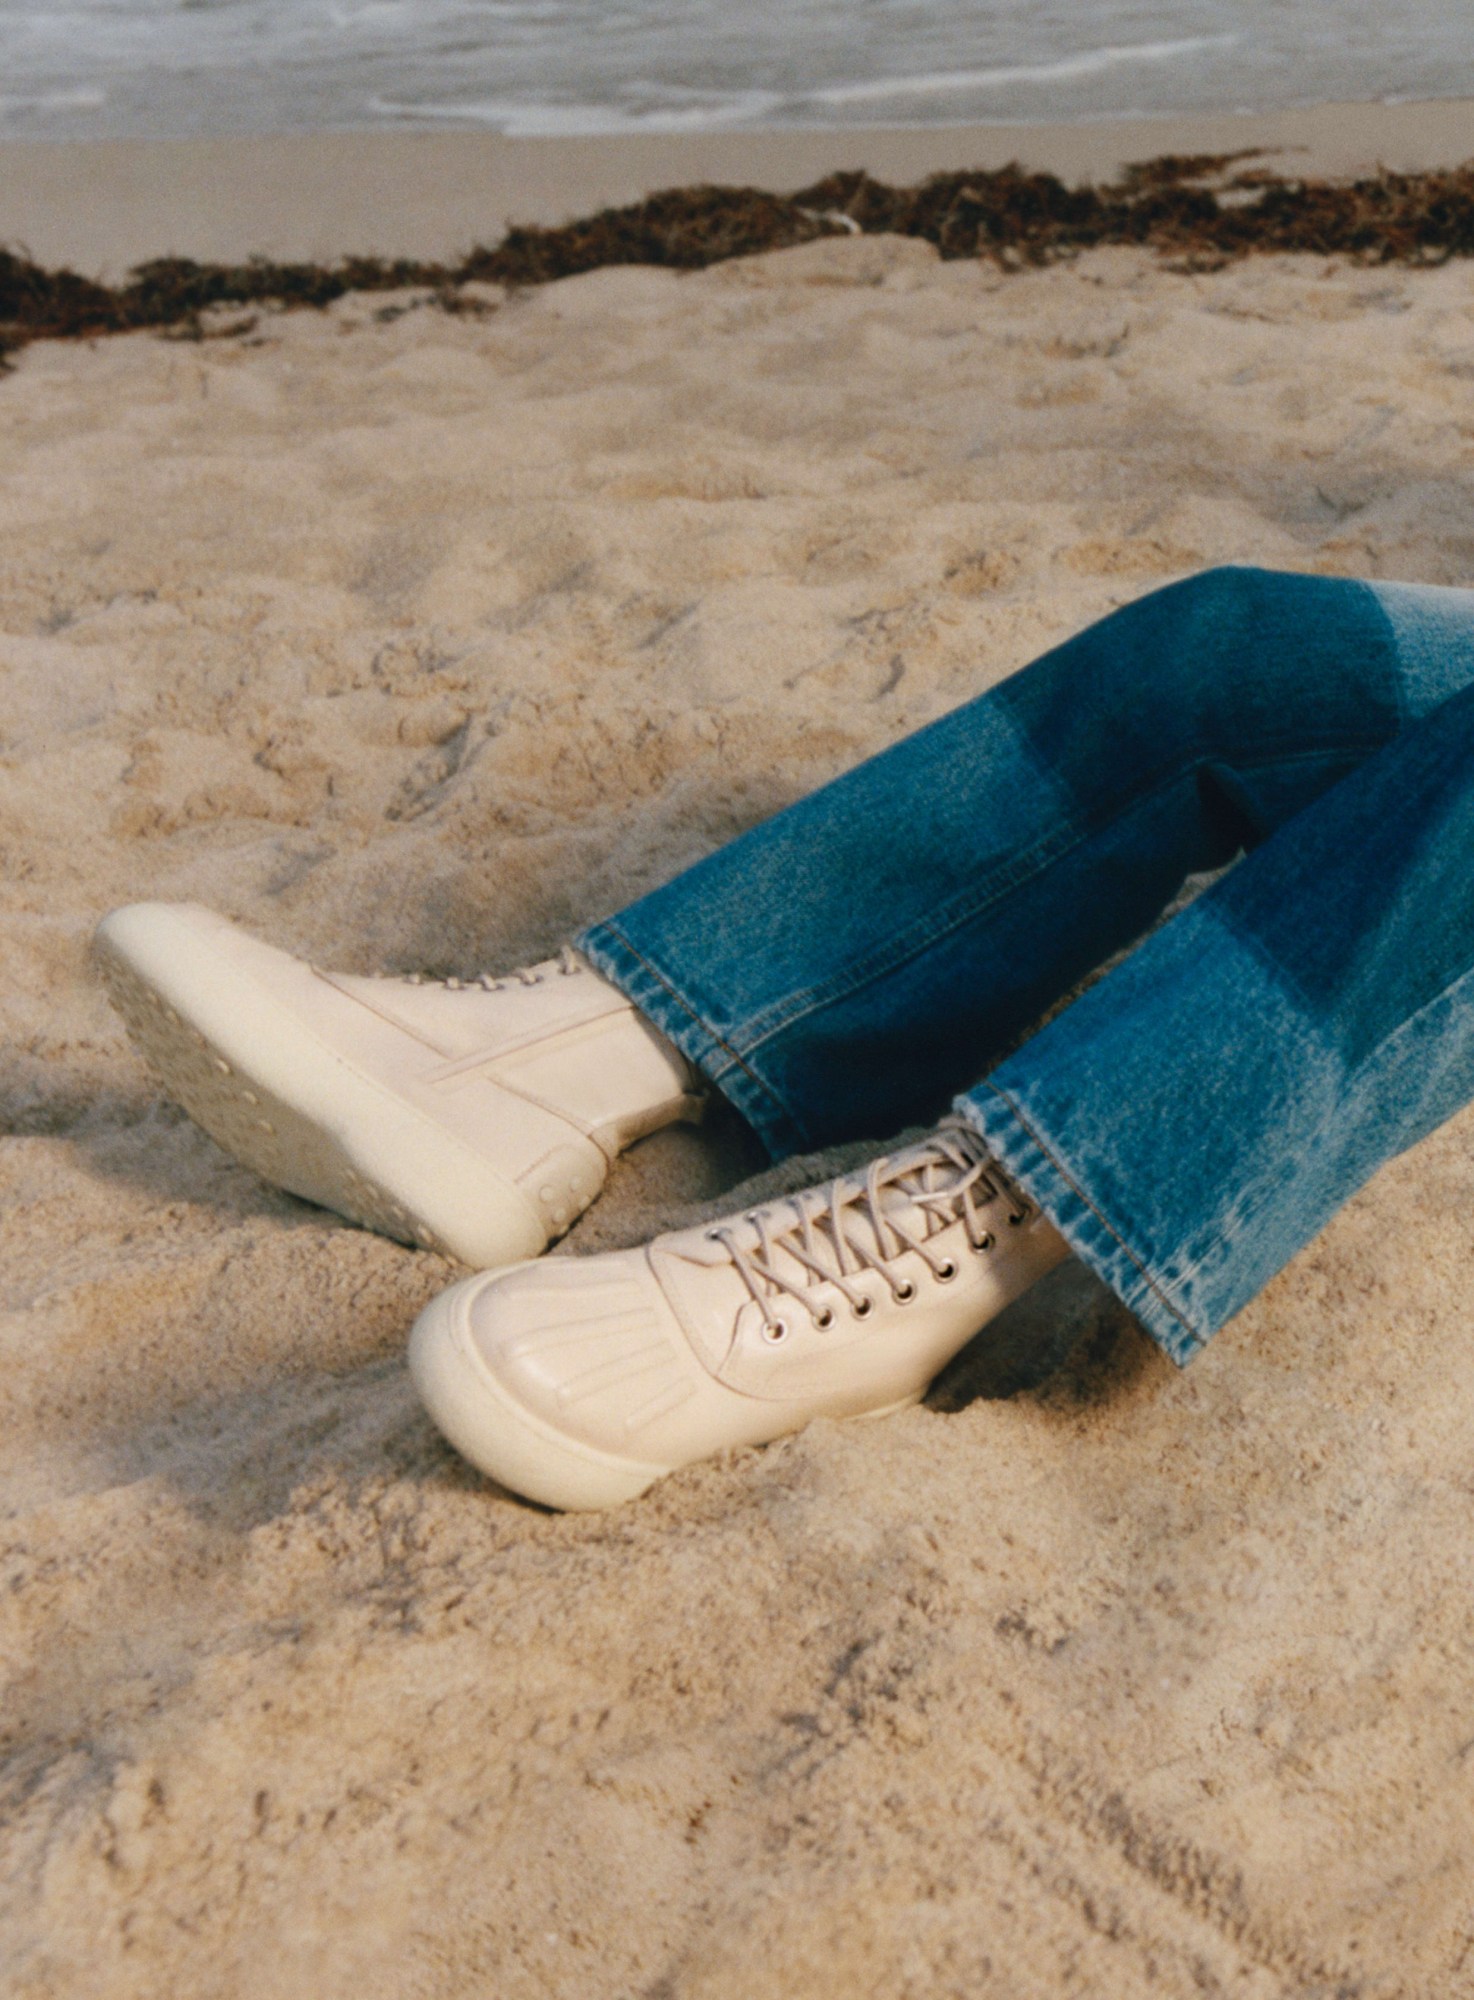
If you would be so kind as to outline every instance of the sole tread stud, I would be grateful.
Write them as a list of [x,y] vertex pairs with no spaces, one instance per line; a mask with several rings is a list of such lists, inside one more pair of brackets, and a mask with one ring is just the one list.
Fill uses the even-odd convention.
[[226,1151],[256,1174],[367,1229],[412,1244],[441,1248],[427,1228],[353,1166],[336,1142],[309,1119],[238,1077],[236,1068],[152,988],[110,953],[100,954],[100,967],[106,988],[140,1054],[173,1099]]
[[[98,928],[93,958],[133,1042],[170,1097],[233,1158],[270,1183],[363,1227],[485,1268],[538,1254],[549,1237],[548,1208],[532,1204],[502,1163],[503,1134],[489,1117],[485,1134],[471,1126],[462,1104],[443,1118],[439,1102],[423,1104],[413,1048],[403,1055],[379,1024],[367,1035],[350,1002],[325,1000],[303,963],[239,934],[211,913],[189,905],[136,904],[111,913]],[[548,1201],[562,1227],[570,1212],[569,1189],[550,1180]],[[597,1192],[598,1162],[583,1166],[585,1183],[593,1172]],[[485,1086],[488,1110],[496,1103],[496,1085]]]

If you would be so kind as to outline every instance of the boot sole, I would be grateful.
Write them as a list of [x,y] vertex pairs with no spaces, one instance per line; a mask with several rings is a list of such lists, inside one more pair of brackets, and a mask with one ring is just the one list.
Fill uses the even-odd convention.
[[[559,1511],[594,1511],[633,1500],[683,1464],[652,1464],[604,1452],[568,1439],[513,1397],[482,1360],[466,1325],[465,1301],[474,1279],[438,1295],[413,1323],[407,1360],[414,1385],[432,1420],[450,1444],[477,1469],[513,1493]],[[917,1404],[925,1393],[924,1388],[842,1421],[872,1422]]]
[[540,1219],[518,1188],[411,1104],[354,1067],[264,987],[212,949],[208,936],[172,915],[166,906],[134,906],[103,921],[94,942],[94,960],[135,1044],[174,1100],[227,1152],[262,1178],[377,1233],[485,1268],[537,1256],[547,1244]]

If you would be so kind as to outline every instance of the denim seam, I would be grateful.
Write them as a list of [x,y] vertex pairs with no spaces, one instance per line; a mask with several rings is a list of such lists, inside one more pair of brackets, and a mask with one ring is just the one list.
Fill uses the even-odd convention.
[[[624,947],[676,1005],[691,1019],[749,1080],[756,1090],[773,1104],[794,1129],[807,1135],[807,1128],[768,1081],[751,1068],[739,1052],[716,1031],[702,1014],[628,938],[611,918],[593,929],[603,930]],[[720,1078],[713,1077],[713,1082],[720,1084]]]
[[1207,918],[1231,934],[1233,940],[1281,985],[1287,987],[1313,1017],[1323,1012],[1321,1006],[1296,977],[1265,945],[1262,940],[1244,928],[1231,908],[1211,906],[1205,913]]
[[[1178,779],[1202,767],[1210,753],[1199,746],[1188,760],[1164,770],[1105,812],[1081,822],[1072,839],[1052,848],[1042,841],[1024,856],[1011,858],[964,906],[934,920],[921,930],[914,926],[891,944],[888,954],[852,964],[849,977],[813,986],[780,1002],[748,1025],[751,1040],[744,1038],[745,1054],[752,1055],[767,1042],[816,1011],[853,995],[926,951],[941,938],[975,921],[1110,825],[1118,824]],[[1370,752],[1387,740],[1382,737],[1357,738],[1277,757],[1261,758],[1245,768],[1254,771],[1278,769],[1300,762],[1313,762],[1343,750],[1365,747]]]
[[[1230,907],[1211,907],[1204,910],[1205,918],[1219,925],[1232,939],[1273,981],[1299,1001],[1301,1012],[1314,1022],[1319,1019],[1323,1011],[1320,1003],[1290,970],[1254,934],[1243,927]],[[1375,1044],[1354,1067],[1343,1066],[1343,1089],[1349,1091],[1384,1047],[1420,1018],[1426,1009],[1437,1005],[1470,974],[1461,973]],[[1272,1174],[1261,1174],[1241,1190],[1232,1215],[1236,1223],[1250,1222],[1276,1191]],[[1194,1254],[1184,1266],[1184,1275],[1191,1278],[1212,1267],[1210,1243]]]
[[981,1087],[990,1091],[1007,1107],[1032,1142],[1044,1156],[1066,1184],[1106,1231],[1135,1268],[1150,1291],[1183,1327],[1196,1347],[1202,1345],[1202,1338],[1184,1312],[1173,1300],[1097,1204],[1064,1165],[1026,1115],[1013,1097],[985,1078]]
[[1362,591],[1372,602],[1381,621],[1388,652],[1391,656],[1395,670],[1391,678],[1391,692],[1400,730],[1409,722],[1405,667],[1394,621],[1375,588],[1364,579],[1358,579]]
[[[1034,1144],[1120,1248],[1157,1299],[1187,1331],[1194,1353],[1205,1344],[1207,1336],[1201,1335],[1088,1194],[1066,1168],[1010,1095],[985,1078],[981,1085],[1005,1104]],[[1474,978],[1474,968],[1458,974],[1378,1042],[1353,1069],[1346,1071],[1343,1094],[1350,1092],[1381,1053],[1415,1027],[1425,1014],[1442,1004]],[[1279,1191],[1274,1176],[1262,1173],[1241,1192],[1233,1210],[1236,1221],[1251,1221]],[[1223,1261],[1210,1253],[1222,1240],[1221,1221],[1214,1221],[1212,1242],[1193,1252],[1184,1244],[1183,1280],[1215,1276]],[[1234,923],[1225,923],[1225,927],[1294,992],[1309,1001],[1297,983],[1283,974],[1283,969]],[[1214,921],[1223,920],[1214,912]]]
[[[1278,985],[1288,990],[1312,1018],[1319,1012],[1313,999],[1257,938],[1240,927],[1231,910],[1206,905],[1200,913],[1204,920],[1218,925]],[[1188,1329],[1199,1346],[1204,1342],[1200,1336],[1105,1217],[1044,1144],[1013,1101],[984,1078],[985,1086],[1009,1103],[1026,1130],[1137,1267],[1156,1296]],[[1224,1217],[1218,1216],[1210,1226],[1209,1240],[1182,1243],[1178,1263],[1178,1286],[1189,1284],[1201,1277],[1213,1277],[1223,1261],[1212,1253],[1222,1245]],[[1280,1190],[1273,1173],[1262,1173],[1239,1190],[1231,1212],[1233,1221],[1240,1225],[1251,1223]],[[1348,1084],[1358,1072],[1351,1071],[1347,1078]]]
[[[1423,1016],[1444,1002],[1469,980],[1474,980],[1474,968],[1467,968],[1444,986],[1440,986],[1437,992],[1424,1001],[1415,1014],[1408,1014],[1406,1020],[1402,1020],[1372,1048],[1366,1054],[1353,1070],[1349,1067],[1344,1074],[1340,1096],[1347,1098],[1354,1092],[1365,1074],[1385,1048],[1398,1041],[1421,1020]],[[1261,1174],[1241,1193],[1232,1211],[1232,1219],[1239,1227],[1254,1222],[1274,1200],[1280,1193],[1285,1176],[1283,1171],[1277,1179],[1271,1174]],[[1222,1247],[1222,1232],[1211,1223],[1209,1228],[1216,1228],[1216,1233],[1209,1244],[1191,1256],[1181,1269],[1185,1278],[1215,1278],[1224,1263],[1222,1256],[1212,1256],[1212,1249]],[[1286,984],[1290,984],[1295,992],[1300,992],[1300,986],[1293,980],[1286,980]],[[1307,1244],[1300,1244],[1292,1254],[1297,1257]],[[1088,1200],[1088,1196],[1076,1188],[1081,1200]],[[1205,1341],[1194,1334],[1194,1340],[1198,1340],[1198,1347],[1203,1345]],[[1317,1236],[1326,1224],[1322,1223],[1313,1236]],[[1064,1168],[1060,1168],[1060,1173],[1067,1180],[1071,1177],[1064,1173]],[[1130,1257],[1130,1250],[1126,1250],[1126,1244],[1122,1244],[1122,1248]],[[1106,1228],[1111,1228],[1103,1215],[1100,1219],[1106,1223]],[[1048,1148],[1040,1145],[1041,1152],[1048,1152]],[[1170,1302],[1163,1300],[1171,1311]],[[1259,953],[1260,958],[1266,958],[1266,954]],[[1313,1238],[1306,1238],[1306,1242],[1312,1242]],[[1236,932],[1236,936],[1242,936],[1242,932]],[[1002,1092],[998,1092],[998,1096],[1002,1096]],[[1074,1182],[1070,1182],[1070,1186],[1074,1186]],[[1152,1286],[1152,1290],[1156,1290],[1156,1286]]]
[[[1180,1282],[1187,1282],[1214,1271],[1213,1249],[1221,1243],[1223,1221],[1230,1219],[1239,1226],[1249,1225],[1279,1190],[1273,1174],[1266,1171],[1241,1187],[1228,1217],[1216,1218],[1211,1238],[1196,1248],[1191,1238],[1181,1246]],[[1320,1011],[1313,998],[1288,969],[1266,949],[1260,940],[1241,926],[1230,909],[1207,904],[1201,913],[1202,919],[1215,924],[1280,987],[1287,990],[1299,1004],[1300,1012],[1314,1020]]]
[[1423,1015],[1446,1000],[1466,982],[1474,978],[1474,967],[1467,967],[1419,1005],[1415,1012],[1400,1019],[1391,1030],[1372,1046],[1354,1068],[1347,1071],[1348,1081],[1355,1082],[1378,1056],[1391,1044],[1395,1043],[1405,1032],[1421,1020]]

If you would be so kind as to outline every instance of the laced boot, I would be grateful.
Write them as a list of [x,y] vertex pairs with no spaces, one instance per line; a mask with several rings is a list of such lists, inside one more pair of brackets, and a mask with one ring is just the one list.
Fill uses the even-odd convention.
[[512,974],[469,981],[358,977],[321,972],[197,905],[131,905],[109,914],[95,934],[95,958],[129,1032],[172,1096],[222,1147],[266,1179],[365,1226],[484,1268],[538,1256],[597,1196],[618,1151],[669,1122],[699,1117],[704,1095],[698,1074],[615,987],[572,950]]
[[440,1295],[419,1317],[411,1335],[410,1364],[421,1397],[448,1440],[477,1467],[515,1492],[557,1509],[601,1508],[632,1498],[669,1471],[728,1447],[766,1442],[820,1417],[873,1416],[918,1400],[937,1371],[996,1313],[1068,1253],[1063,1237],[990,1159],[971,1128],[951,1121],[924,1141],[872,1163],[868,1170],[788,1196],[719,1224],[662,1235],[644,1249],[550,1262],[471,1278]]

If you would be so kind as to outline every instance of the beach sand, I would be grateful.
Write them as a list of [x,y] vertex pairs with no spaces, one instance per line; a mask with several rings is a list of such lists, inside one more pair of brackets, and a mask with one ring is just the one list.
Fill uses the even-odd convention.
[[[465,974],[513,966],[1137,593],[1223,559],[1453,583],[1474,577],[1474,267],[1379,271],[1297,257],[1185,276],[1123,251],[1016,277],[880,237],[832,240],[691,275],[605,270],[452,318],[409,297],[257,319],[236,337],[31,346],[0,384],[0,881],[5,1571],[0,1902],[7,1995],[738,2000],[1452,1997],[1474,1992],[1474,1868],[1468,1840],[1474,1705],[1474,1120],[1465,1115],[1388,1169],[1181,1375],[1078,1269],[1064,1269],[961,1358],[925,1407],[695,1467],[607,1517],[548,1516],[481,1482],[437,1441],[405,1378],[405,1328],[455,1271],[264,1188],[161,1099],[87,969],[87,935],[103,910],[136,897],[199,899],[327,965]],[[617,1245],[831,1169],[835,1154],[764,1173],[740,1127],[722,1120],[637,1147],[564,1251]]]

